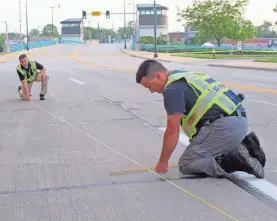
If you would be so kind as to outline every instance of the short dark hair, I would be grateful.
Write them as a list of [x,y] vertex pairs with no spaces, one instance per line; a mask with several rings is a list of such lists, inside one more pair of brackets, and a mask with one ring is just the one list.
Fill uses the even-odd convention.
[[27,55],[26,54],[22,54],[19,56],[19,60],[26,58],[27,58]]
[[154,74],[156,72],[167,72],[167,70],[161,63],[157,61],[152,59],[148,59],[148,60],[143,61],[140,65],[137,71],[136,76],[136,82],[139,83],[140,83],[143,77],[150,76]]

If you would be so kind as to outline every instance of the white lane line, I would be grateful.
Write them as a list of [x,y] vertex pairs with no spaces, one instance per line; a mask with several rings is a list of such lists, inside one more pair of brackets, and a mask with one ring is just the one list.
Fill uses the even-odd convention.
[[249,99],[249,101],[256,102],[257,103],[261,103],[273,106],[277,107],[277,104],[275,104],[270,102],[258,100],[253,99]]
[[79,84],[84,85],[85,83],[74,78],[69,78],[70,80]]
[[[259,179],[255,177],[254,176],[244,172],[235,172],[231,174],[237,179],[240,180],[242,180],[247,183],[247,185],[251,187],[254,190],[258,191],[267,196],[271,198],[277,202],[277,186],[269,182],[264,179]],[[180,133],[179,136],[179,140],[178,142],[186,147],[190,144],[188,136],[182,133]],[[160,131],[165,131],[166,128],[162,127],[158,129],[162,130]]]
[[247,77],[260,78],[275,79],[277,79],[277,77],[265,76],[252,75],[242,74],[233,74],[231,75],[238,76]]

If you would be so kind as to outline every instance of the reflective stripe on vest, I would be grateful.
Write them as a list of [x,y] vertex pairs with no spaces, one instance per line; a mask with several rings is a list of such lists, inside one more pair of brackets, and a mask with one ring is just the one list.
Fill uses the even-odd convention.
[[29,82],[34,81],[36,77],[38,71],[37,69],[36,62],[31,60],[29,60],[30,65],[32,73],[32,75],[28,78],[25,70],[23,69],[22,68],[20,64],[17,66],[17,70],[25,77],[25,81],[26,80]]
[[197,131],[195,127],[208,110],[215,104],[222,108],[229,116],[233,113],[241,103],[241,99],[235,94],[227,87],[203,73],[195,72],[176,72],[178,73],[171,72],[169,75],[167,84],[165,85],[167,86],[173,82],[178,80],[182,78],[185,78],[187,82],[193,89],[197,89],[201,94],[198,98],[196,102],[188,114],[186,116],[183,112],[182,121],[182,128],[184,132],[188,135],[191,141]]

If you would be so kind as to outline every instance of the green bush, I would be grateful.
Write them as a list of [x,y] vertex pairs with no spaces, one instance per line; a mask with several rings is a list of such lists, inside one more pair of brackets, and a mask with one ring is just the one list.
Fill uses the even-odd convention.
[[155,41],[154,37],[150,36],[144,36],[139,39],[139,43],[144,44],[154,44],[155,42]]

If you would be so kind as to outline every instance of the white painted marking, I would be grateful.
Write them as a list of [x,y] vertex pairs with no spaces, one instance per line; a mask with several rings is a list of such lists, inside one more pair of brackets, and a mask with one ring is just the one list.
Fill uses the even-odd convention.
[[277,186],[263,179],[259,179],[253,178],[253,176],[249,174],[242,172],[234,172],[233,175],[238,179],[246,181],[250,187],[251,186],[254,189],[256,189],[260,191],[264,194],[270,197],[274,200],[277,201]]
[[253,75],[241,74],[231,74],[237,76],[246,77],[261,78],[276,79],[277,79],[277,77],[272,77],[268,76],[270,77],[264,76]]
[[[259,179],[250,174],[243,172],[235,172],[233,173],[232,173],[236,178],[244,181],[247,182],[248,185],[268,196],[275,200],[277,203],[277,186],[269,182],[264,179]],[[180,133],[179,136],[179,143],[180,143],[186,147],[190,144],[188,136],[186,134]],[[166,128],[163,127],[158,129],[162,130],[160,131],[165,131]]]
[[267,104],[267,105],[276,106],[277,108],[277,105],[273,103],[268,102],[259,100],[249,99],[249,101],[260,103]]
[[69,78],[70,80],[79,84],[84,85],[85,83],[76,79],[72,78]]

